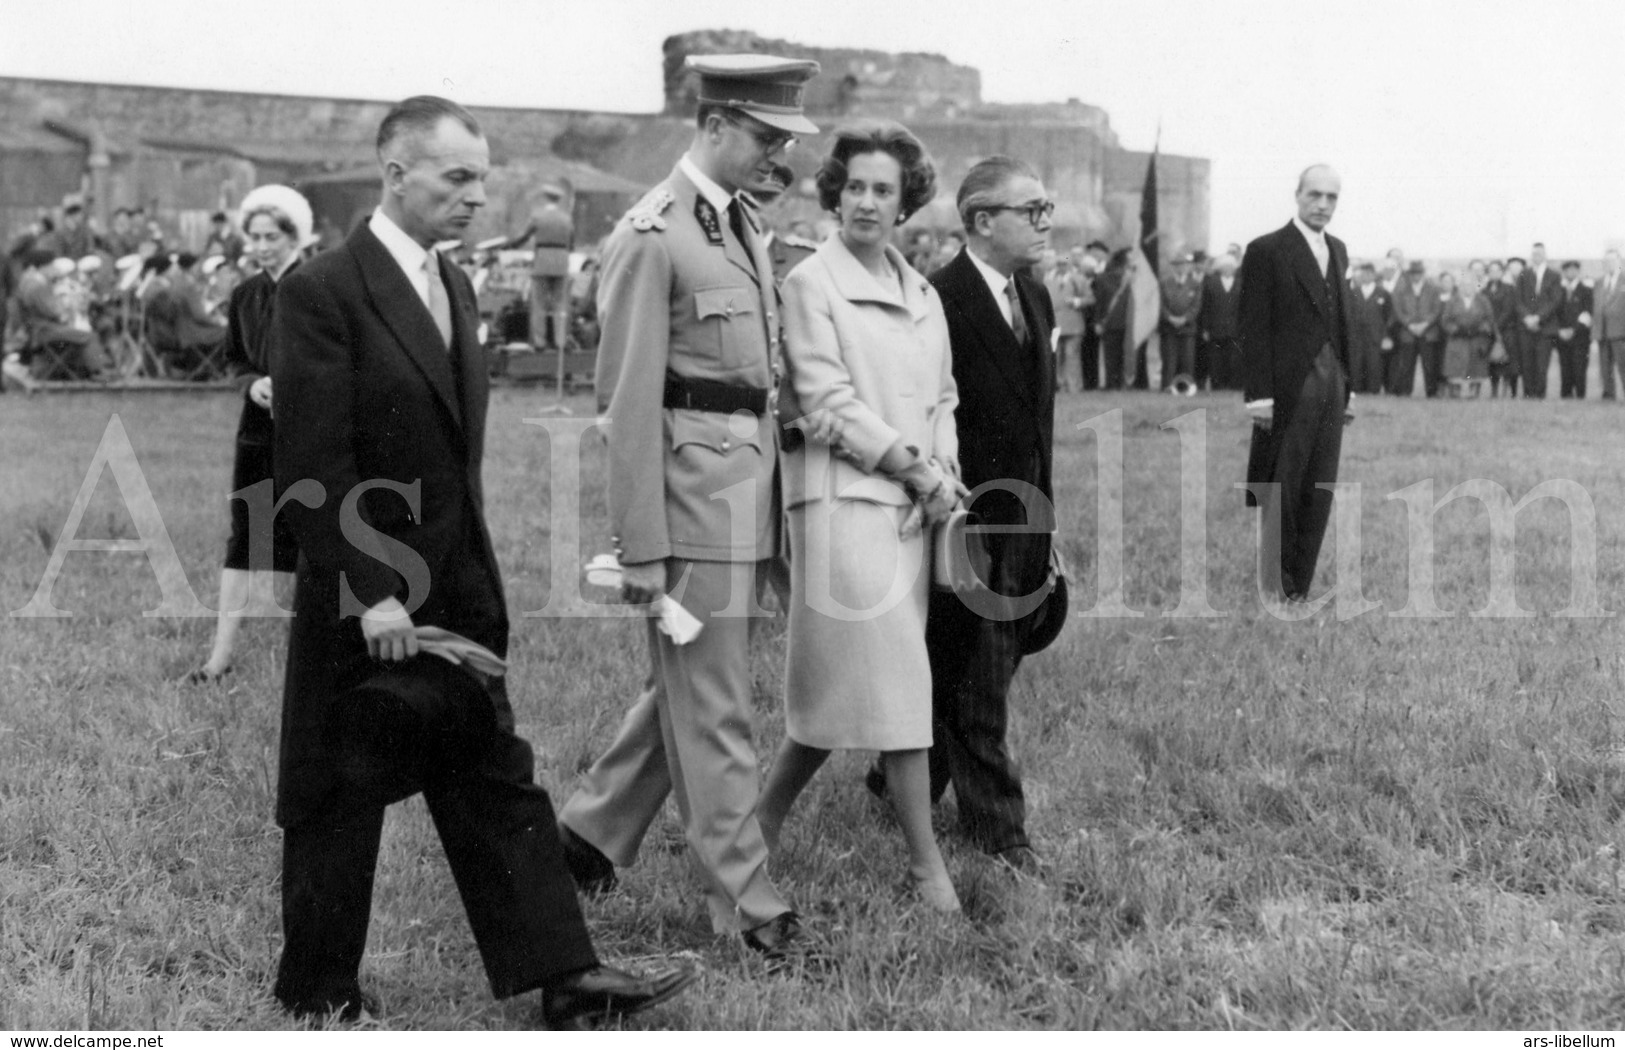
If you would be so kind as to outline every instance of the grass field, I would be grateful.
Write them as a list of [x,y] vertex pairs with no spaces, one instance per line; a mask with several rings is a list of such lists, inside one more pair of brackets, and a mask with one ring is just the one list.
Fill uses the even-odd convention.
[[[1571,538],[1562,504],[1543,500],[1519,514],[1514,552],[1522,618],[1470,617],[1488,598],[1492,545],[1487,512],[1465,499],[1438,512],[1433,567],[1440,618],[1391,616],[1408,598],[1407,510],[1387,495],[1431,477],[1438,497],[1468,478],[1493,479],[1517,498],[1543,480],[1570,479],[1592,496],[1598,519],[1597,587],[1602,607],[1625,608],[1625,416],[1610,403],[1455,403],[1367,399],[1345,442],[1342,479],[1360,483],[1362,591],[1384,608],[1351,618],[1330,607],[1299,623],[1279,620],[1259,604],[1253,568],[1254,518],[1231,487],[1244,474],[1247,428],[1236,398],[1140,396],[1065,395],[1059,408],[1057,484],[1065,546],[1075,569],[1074,610],[1090,609],[1102,567],[1140,617],[1074,618],[1055,647],[1025,665],[1013,694],[1013,747],[1024,763],[1033,831],[1052,872],[1043,884],[1008,878],[949,835],[946,854],[967,910],[955,920],[924,913],[904,891],[901,835],[861,786],[862,755],[840,756],[815,782],[788,826],[774,878],[827,941],[840,966],[829,976],[770,976],[734,945],[713,938],[670,812],[616,893],[586,909],[603,954],[629,966],[680,953],[704,967],[696,989],[635,1023],[668,1028],[1613,1028],[1625,1026],[1625,665],[1617,621],[1553,615],[1571,602]],[[249,623],[229,687],[176,684],[206,653],[211,620],[143,618],[160,601],[153,573],[137,553],[73,553],[52,594],[69,619],[8,619],[0,636],[0,1029],[287,1027],[267,992],[280,940],[276,882],[280,837],[270,818],[285,624]],[[121,417],[197,596],[211,604],[224,536],[234,405],[228,397],[107,395],[0,398],[0,606],[12,611],[29,602],[111,414]],[[387,829],[363,981],[381,997],[389,1028],[517,1028],[540,1024],[535,998],[493,1003],[424,807],[416,799],[394,809]],[[608,739],[646,666],[638,625],[624,620],[516,618],[512,685],[522,731],[537,747],[540,780],[560,796]],[[550,576],[548,447],[540,430],[522,425],[548,395],[502,390],[493,401],[486,471],[490,519],[515,611],[542,608]],[[1209,618],[1167,617],[1181,596],[1179,435],[1159,423],[1205,408]],[[1124,555],[1096,564],[1096,439],[1076,423],[1122,408]],[[780,629],[772,626],[757,651],[758,752],[771,755],[779,736]],[[103,477],[80,536],[134,536],[111,477]],[[607,548],[601,496],[589,483],[580,510],[586,555]],[[1317,591],[1336,582],[1328,540]]]

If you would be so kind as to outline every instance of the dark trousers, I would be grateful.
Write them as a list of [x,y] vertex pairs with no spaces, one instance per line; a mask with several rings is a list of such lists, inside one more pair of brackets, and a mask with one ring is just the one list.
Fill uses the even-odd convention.
[[1171,387],[1175,378],[1180,375],[1195,377],[1195,333],[1175,333],[1163,331],[1161,342],[1161,389],[1167,389]]
[[1441,339],[1430,337],[1420,341],[1418,349],[1423,368],[1425,396],[1431,398],[1438,397],[1445,382],[1443,371],[1444,343]]
[[1092,323],[1092,311],[1086,315],[1085,328],[1081,339],[1080,358],[1080,370],[1083,390],[1095,390],[1101,388],[1101,377],[1100,358],[1101,340]]
[[934,591],[930,599],[926,635],[933,682],[933,745],[929,753],[932,799],[940,798],[950,780],[954,787],[960,826],[967,839],[988,853],[1029,844],[1025,824],[1025,804],[1018,766],[1007,750],[1008,691],[1021,661],[1019,621],[987,620],[968,609],[956,594]]
[[1589,363],[1589,337],[1579,332],[1569,340],[1557,339],[1556,344],[1560,369],[1560,397],[1584,399],[1586,395],[1586,374]]
[[1602,398],[1613,400],[1616,396],[1616,372],[1625,372],[1625,338],[1610,338],[1599,340],[1600,369],[1602,380]]
[[1547,380],[1550,362],[1555,344],[1555,335],[1543,332],[1528,333],[1525,343],[1526,356],[1522,369],[1524,396],[1528,398],[1543,399],[1546,395]]
[[1336,482],[1346,403],[1345,381],[1334,351],[1327,345],[1317,357],[1284,432],[1279,435],[1272,481],[1275,485],[1264,501],[1265,571],[1279,567],[1279,591],[1289,597],[1308,597],[1333,501],[1333,493],[1317,486]]
[[1384,386],[1386,355],[1380,350],[1380,344],[1357,340],[1350,346],[1350,372],[1349,383],[1355,392],[1363,394],[1380,392]]
[[[1214,337],[1205,344],[1206,367],[1214,389],[1238,389],[1242,387],[1239,340],[1233,337]],[[1199,357],[1198,368],[1203,368],[1202,362]]]
[[339,754],[335,789],[312,816],[285,830],[282,893],[285,943],[275,986],[275,996],[292,1010],[325,1011],[360,1002],[359,969],[365,947],[378,849],[387,804],[421,790],[439,834],[494,995],[503,999],[598,964],[562,854],[553,809],[546,791],[534,782],[532,749],[513,732],[513,714],[504,697],[474,713],[422,715],[406,704],[368,693],[335,723]]
[[1124,329],[1105,329],[1101,339],[1101,348],[1103,363],[1103,388],[1109,390],[1124,390],[1126,380],[1125,371],[1125,344],[1128,334]]
[[1419,343],[1418,339],[1407,331],[1396,338],[1394,350],[1383,357],[1385,376],[1383,388],[1386,393],[1399,396],[1411,396],[1413,392]]

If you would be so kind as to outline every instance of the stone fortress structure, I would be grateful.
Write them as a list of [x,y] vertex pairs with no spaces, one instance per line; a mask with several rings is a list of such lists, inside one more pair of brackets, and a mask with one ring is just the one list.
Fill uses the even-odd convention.
[[[884,116],[902,120],[922,138],[937,160],[944,198],[914,221],[946,229],[956,225],[950,196],[965,171],[981,157],[1003,152],[1032,161],[1058,203],[1055,238],[1062,246],[1097,237],[1117,248],[1135,238],[1148,153],[1123,148],[1104,109],[1077,101],[1012,105],[983,102],[979,71],[931,54],[811,47],[734,30],[700,30],[664,41],[665,105],[659,114],[474,106],[492,146],[491,204],[472,239],[517,231],[541,182],[561,178],[573,188],[579,241],[589,244],[602,236],[643,189],[664,177],[692,133],[693,85],[681,72],[689,53],[760,51],[817,59],[823,72],[809,87],[807,109],[814,122],[830,130],[844,117]],[[82,193],[104,226],[114,207],[141,205],[178,235],[183,248],[202,243],[211,211],[232,209],[252,186],[269,181],[291,182],[311,196],[322,232],[335,240],[374,205],[378,189],[371,138],[391,100],[339,99],[0,77],[0,231],[13,231],[69,194]],[[1158,163],[1161,244],[1169,252],[1209,247],[1209,160],[1163,154]],[[790,160],[806,190],[824,144],[815,138],[793,153]],[[810,215],[817,207],[804,191],[794,207]]]

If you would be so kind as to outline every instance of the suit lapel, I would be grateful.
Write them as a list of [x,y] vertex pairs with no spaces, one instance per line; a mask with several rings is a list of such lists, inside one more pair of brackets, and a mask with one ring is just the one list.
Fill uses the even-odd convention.
[[[1327,301],[1327,281],[1324,273],[1320,272],[1315,256],[1303,235],[1290,222],[1283,232],[1293,261],[1293,268],[1299,282],[1325,320],[1330,321],[1329,305]],[[1328,239],[1328,252],[1331,257],[1331,245]]]
[[408,356],[424,375],[456,423],[461,426],[463,419],[450,357],[441,341],[432,316],[394,257],[363,222],[346,244],[357,258],[362,276],[377,312]]
[[953,296],[943,296],[945,307],[961,314],[976,337],[983,352],[1003,376],[1011,389],[1033,410],[1037,408],[1028,377],[1023,375],[1018,363],[1018,355],[1025,351],[1017,343],[1010,325],[1006,323],[989,287],[968,255],[968,249],[962,249],[960,254],[950,265]]

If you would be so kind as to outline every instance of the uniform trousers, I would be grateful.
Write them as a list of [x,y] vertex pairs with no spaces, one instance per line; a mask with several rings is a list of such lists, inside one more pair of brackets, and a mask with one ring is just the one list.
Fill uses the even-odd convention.
[[532,346],[539,349],[546,345],[563,350],[569,338],[567,276],[533,275],[530,308],[530,341]]
[[1333,504],[1333,493],[1318,486],[1336,482],[1346,407],[1346,390],[1342,367],[1329,343],[1317,356],[1284,431],[1279,435],[1271,487],[1262,503],[1264,514],[1264,566],[1280,569],[1280,591],[1288,597],[1307,597]]
[[649,620],[647,631],[655,671],[625,717],[614,741],[587,773],[560,816],[563,824],[619,866],[632,865],[645,834],[670,793],[675,795],[694,865],[704,884],[713,926],[716,933],[735,933],[758,927],[790,909],[767,878],[767,850],[755,813],[760,774],[752,739],[752,683],[749,661],[749,629],[759,573],[768,563],[705,562],[667,559],[668,592],[704,624],[700,634],[687,645],[677,646]]

